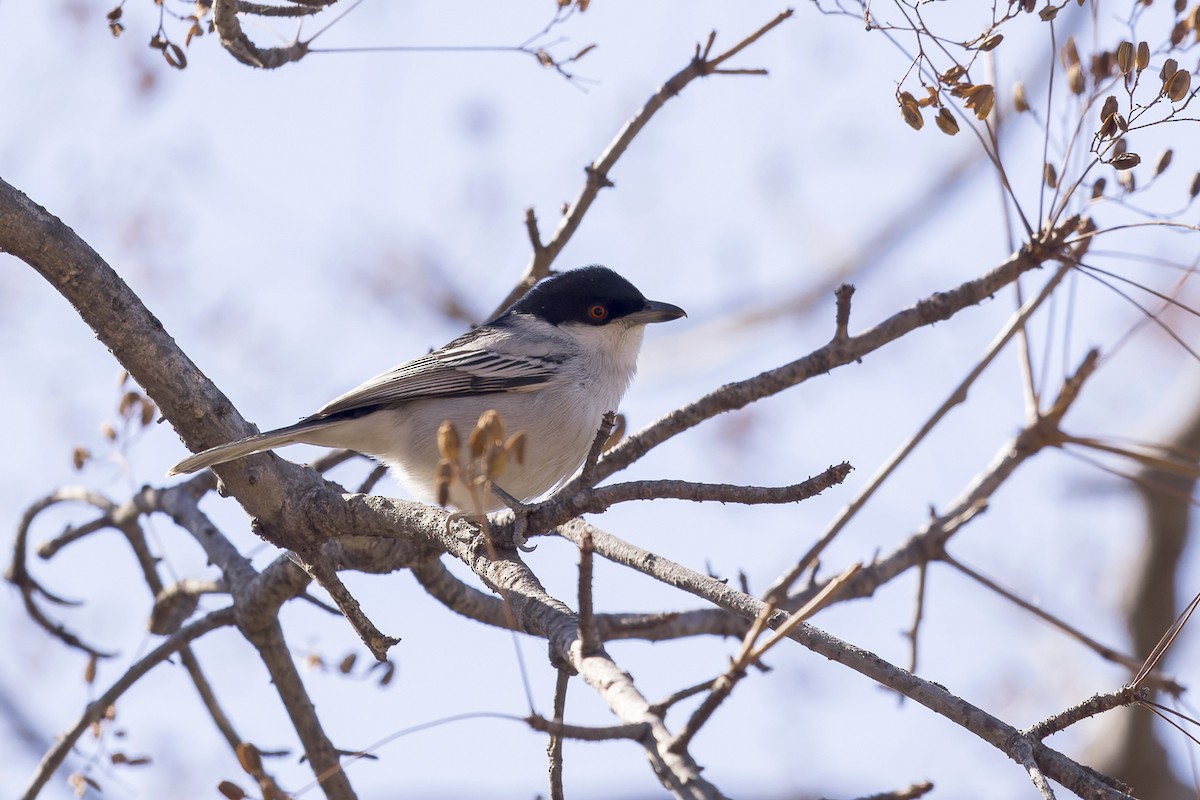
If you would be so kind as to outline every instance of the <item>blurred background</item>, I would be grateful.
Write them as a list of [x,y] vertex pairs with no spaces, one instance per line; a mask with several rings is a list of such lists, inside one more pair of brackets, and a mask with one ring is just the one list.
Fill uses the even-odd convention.
[[[560,59],[597,44],[563,76],[524,52],[325,52],[270,72],[238,64],[209,33],[191,41],[182,71],[146,45],[160,23],[157,6],[130,0],[114,41],[101,3],[0,3],[0,176],[66,222],[119,272],[204,372],[261,428],[288,424],[371,375],[441,344],[485,317],[518,279],[531,251],[522,217],[532,206],[546,238],[584,182],[583,168],[714,29],[720,51],[783,10],[766,4],[593,2],[535,40]],[[714,388],[803,356],[833,335],[833,286],[856,283],[851,332],[997,266],[1020,240],[978,136],[905,126],[895,100],[915,53],[900,33],[866,30],[861,18],[809,5],[727,65],[769,69],[770,76],[708,76],[669,101],[623,156],[555,268],[601,263],[620,271],[650,297],[684,306],[689,319],[649,331],[639,376],[622,409],[634,430]],[[670,440],[627,475],[772,485],[794,483],[846,459],[857,468],[846,484],[798,506],[741,508],[665,501],[624,505],[594,519],[604,529],[692,568],[763,590],[795,561],[876,469],[959,384],[1017,305],[1011,292],[909,336],[862,361]],[[937,798],[1033,796],[1024,770],[949,722],[798,646],[774,650],[769,674],[752,674],[692,746],[708,780],[737,797],[855,797],[931,779]],[[186,451],[167,424],[141,430],[120,420],[121,370],[69,306],[26,265],[0,255],[0,413],[7,441],[0,480],[0,531],[7,542],[28,505],[63,484],[81,484],[119,500],[163,475]],[[304,603],[289,603],[282,620],[320,714],[336,745],[354,751],[411,726],[469,712],[528,713],[513,638],[447,612],[403,574],[343,577],[383,632],[398,636],[396,679],[382,687],[348,625]],[[1026,464],[950,548],[956,557],[1108,645],[1130,651],[1123,606],[1146,541],[1142,504],[1131,484],[1066,452],[1048,451]],[[118,652],[87,686],[84,660],[31,624],[11,586],[1,593],[0,785],[22,787],[53,738],[155,641],[144,630],[150,604],[127,549],[103,532],[34,567],[41,582],[82,605],[53,611],[98,648]],[[948,568],[934,565],[928,573],[917,673],[1021,727],[1129,679],[1126,671]],[[1155,442],[1170,439],[1194,411],[1200,389],[1194,357],[1116,291],[1077,274],[1033,322],[1030,349],[1048,395],[1090,347],[1119,348],[1088,385],[1064,427],[1080,435]],[[826,573],[891,550],[958,494],[1026,420],[1019,362],[1012,345],[824,554]],[[249,784],[179,668],[164,664],[117,704],[119,738],[83,739],[67,771],[87,771],[109,798],[211,797],[222,778]],[[1176,20],[1069,6],[1056,22],[1058,39],[1035,13],[1012,22],[993,62],[1007,178],[1035,226],[1046,159],[1077,164],[1089,134],[1066,156],[1066,142],[1082,111],[1062,89],[1047,115],[1047,81],[1067,32],[1096,43],[1139,25],[1141,38],[1162,38]],[[361,797],[533,797],[546,792],[545,739],[514,720],[476,719],[435,726],[390,742],[348,769]],[[313,47],[518,45],[545,29],[555,5],[472,2],[360,3],[319,36]],[[229,715],[259,749],[291,751],[269,765],[293,791],[312,779],[254,650],[228,629],[196,645]],[[1194,122],[1138,132],[1144,185],[1162,148],[1181,148],[1150,193],[1091,207],[1108,226],[1162,215],[1196,224],[1187,189],[1197,165]],[[822,612],[815,624],[896,664],[908,666],[917,576],[908,573],[874,596]],[[656,644],[613,642],[610,651],[652,701],[724,670],[737,642],[702,639]],[[1094,245],[1094,262],[1165,293],[1196,263],[1198,239],[1158,227],[1108,233]],[[663,791],[632,743],[566,744],[566,790],[572,798],[651,797]],[[698,608],[699,601],[611,564],[597,563],[596,604],[606,612]],[[1049,745],[1097,766],[1121,733],[1121,710],[1058,734]],[[577,554],[568,542],[545,537],[528,561],[556,597],[574,598]],[[168,575],[213,577],[200,549],[162,519],[150,530]],[[235,503],[210,495],[204,508],[259,566],[275,558]],[[554,681],[542,641],[518,640],[541,713],[549,713]],[[925,7],[952,39],[969,40],[987,27],[991,11]],[[572,684],[567,720],[604,725],[611,718],[591,690]],[[294,22],[247,20],[246,32],[264,47],[292,40]],[[1186,630],[1167,666],[1185,685],[1196,672],[1196,637]],[[1171,765],[1188,781],[1195,744],[1163,727]],[[68,508],[38,518],[36,541],[87,518]],[[1161,319],[1183,342],[1196,343],[1194,318],[1174,310]],[[1036,114],[1012,113],[1013,81],[1023,80]],[[152,758],[146,767],[107,767],[113,750]],[[353,488],[370,469],[358,461],[330,475]],[[42,796],[71,797],[64,772]],[[1186,550],[1178,574],[1198,575],[1194,549]],[[350,652],[360,659],[348,676],[335,667]],[[305,460],[321,451],[299,447],[282,455]],[[1200,588],[1184,580],[1177,609]],[[81,446],[91,454],[79,471],[71,456]],[[1148,309],[1160,301],[1124,285]]]

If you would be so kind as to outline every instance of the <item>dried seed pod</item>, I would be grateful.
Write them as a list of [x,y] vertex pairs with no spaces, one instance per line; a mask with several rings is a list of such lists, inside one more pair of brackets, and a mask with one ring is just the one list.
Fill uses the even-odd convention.
[[1118,47],[1117,52],[1117,65],[1119,70],[1122,75],[1127,75],[1133,70],[1135,53],[1133,44],[1128,41],[1122,41]]
[[1080,64],[1080,58],[1073,35],[1067,39],[1060,52],[1060,57],[1064,68],[1068,68],[1073,65]]
[[1103,195],[1107,182],[1105,178],[1101,177],[1096,180],[1093,185],[1091,197],[1092,200],[1100,199]]
[[84,679],[86,684],[90,685],[94,684],[96,677],[98,660],[96,654],[91,654],[88,659],[84,673]]
[[1162,174],[1169,166],[1172,160],[1173,152],[1169,147],[1160,156],[1155,167],[1155,176]]
[[964,92],[966,99],[965,105],[974,110],[978,119],[983,120],[988,116],[994,104],[994,87],[988,84],[980,84],[971,87]]
[[1044,180],[1047,186],[1052,189],[1057,188],[1058,182],[1058,176],[1055,168],[1051,163],[1047,162],[1044,166]]
[[524,464],[527,436],[524,431],[518,431],[509,437],[504,446],[505,452],[509,453],[518,464]]
[[1067,77],[1069,87],[1072,93],[1076,95],[1082,95],[1085,90],[1086,83],[1084,74],[1081,66],[1077,64],[1073,64],[1068,70]]
[[72,462],[74,467],[77,471],[82,470],[86,462],[91,456],[90,451],[86,448],[80,446],[73,449],[72,456]]
[[1182,13],[1186,8],[1186,0],[1175,0],[1174,6],[1174,10],[1177,15]]
[[1189,94],[1191,77],[1190,72],[1183,70],[1177,70],[1166,84],[1165,90],[1168,97],[1174,102],[1182,102]]
[[1164,62],[1159,74],[1163,82],[1164,90],[1168,82],[1178,69],[1178,64],[1176,60],[1172,58],[1168,58]]
[[917,106],[914,102],[913,104],[901,104],[900,109],[904,120],[908,125],[916,130],[920,130],[923,126],[923,118]]
[[357,658],[356,653],[350,653],[339,662],[338,669],[341,674],[349,674],[353,668]]
[[1035,10],[1036,4],[1036,0],[1023,0],[1023,10],[1027,13],[1031,13]]
[[1172,46],[1177,46],[1181,44],[1188,35],[1188,27],[1185,21],[1179,20],[1173,27],[1169,39]]
[[245,800],[247,797],[246,793],[240,787],[228,780],[222,780],[217,787],[219,793],[228,800]]
[[1135,191],[1136,185],[1134,173],[1130,170],[1126,170],[1117,172],[1118,183],[1121,185],[1123,191],[1128,192]]
[[956,64],[942,73],[939,78],[943,83],[950,84],[956,83],[962,78],[965,73],[965,69],[961,66]]
[[1059,8],[1053,5],[1049,5],[1039,10],[1039,17],[1044,21],[1050,21],[1055,19]]
[[935,122],[937,126],[942,132],[952,136],[959,132],[959,126],[952,112],[947,108],[943,106],[935,117]]
[[1027,112],[1030,108],[1026,99],[1024,87],[1022,82],[1018,81],[1014,84],[1013,91],[1013,103],[1014,109],[1019,113]]
[[1112,72],[1113,58],[1112,53],[1108,51],[1101,51],[1092,55],[1091,62],[1091,74],[1094,81],[1098,83],[1104,80]]
[[1126,171],[1131,169],[1139,164],[1141,160],[1139,156],[1135,153],[1130,153],[1122,153],[1114,157],[1111,163],[1113,167],[1120,171]]
[[1100,116],[1101,120],[1104,120],[1111,116],[1115,115],[1118,111],[1118,101],[1114,95],[1108,95],[1102,105]]
[[1121,138],[1115,142],[1113,152],[1115,156],[1120,156],[1127,152],[1127,139]]
[[981,51],[991,51],[1003,41],[1003,34],[994,34],[984,39],[978,48]]
[[1126,119],[1120,114],[1115,114],[1114,117],[1114,121],[1117,127],[1123,132],[1128,132],[1128,123]]
[[110,441],[115,441],[117,437],[117,433],[111,424],[107,421],[100,424],[100,434],[106,439]]
[[476,459],[481,458],[490,447],[503,438],[503,422],[498,412],[493,409],[489,409],[482,414],[470,436],[468,442],[471,456]]
[[243,741],[238,744],[236,748],[236,754],[240,765],[245,772],[253,776],[257,776],[261,774],[263,769],[261,754],[257,748],[251,743]]
[[1135,62],[1135,68],[1139,73],[1148,67],[1150,58],[1150,51],[1147,41],[1140,41],[1137,47]]
[[1194,175],[1194,176],[1190,185],[1189,192],[1189,197],[1194,200],[1200,193],[1200,171]]
[[454,467],[452,463],[444,459],[439,461],[435,471],[435,477],[436,499],[439,506],[444,507],[448,504],[450,488],[453,481],[454,471]]
[[439,453],[443,458],[452,461],[458,461],[461,444],[460,437],[454,424],[449,420],[445,420],[439,427],[437,434],[437,442]]

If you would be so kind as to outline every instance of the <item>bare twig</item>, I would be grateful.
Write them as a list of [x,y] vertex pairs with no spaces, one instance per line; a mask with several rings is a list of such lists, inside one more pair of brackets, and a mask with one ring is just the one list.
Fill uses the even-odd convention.
[[[564,737],[552,731],[547,746],[547,752],[549,759],[549,779],[551,800],[565,800],[563,781],[563,745]],[[553,707],[553,722],[557,725],[562,725],[564,720],[567,690],[570,677],[568,670],[560,669],[557,673]]]
[[582,653],[586,656],[598,651],[602,645],[595,623],[593,601],[593,547],[591,537],[585,533],[580,539],[580,559],[578,583],[579,587],[578,592],[579,607],[578,614],[579,637]]
[[21,797],[25,800],[34,800],[80,738],[94,722],[100,720],[121,695],[135,684],[141,677],[192,641],[216,629],[234,624],[234,613],[232,608],[225,608],[211,613],[184,628],[166,639],[157,647],[134,664],[106,691],[90,703],[72,728],[60,735],[54,746],[45,754]]
[[[586,179],[579,193],[566,209],[550,239],[539,248],[536,244],[541,239],[530,233],[531,242],[535,243],[532,256],[521,278],[507,297],[496,307],[491,316],[498,315],[540,280],[549,275],[551,266],[577,229],[583,218],[602,189],[614,185],[608,176],[619,159],[657,111],[695,79],[719,72],[718,67],[791,16],[793,11],[788,9],[722,54],[709,58],[707,47],[702,56],[697,45],[697,54],[686,67],[667,80],[621,129],[599,157],[585,168]],[[530,230],[531,211],[526,214],[526,228]],[[709,48],[713,40],[710,36]]]

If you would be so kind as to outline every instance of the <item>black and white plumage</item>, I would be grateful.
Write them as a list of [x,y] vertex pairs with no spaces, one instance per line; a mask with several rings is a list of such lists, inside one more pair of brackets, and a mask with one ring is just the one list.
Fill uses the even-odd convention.
[[[443,347],[376,376],[293,425],[212,448],[178,462],[168,474],[188,473],[295,442],[345,448],[371,455],[391,467],[399,481],[425,501],[436,497],[435,470],[439,457],[435,432],[448,419],[463,433],[471,431],[482,413],[490,408],[499,411],[509,431],[524,431],[527,437],[524,464],[509,463],[498,483],[508,493],[524,501],[542,495],[572,475],[580,467],[605,413],[616,410],[635,373],[645,325],[685,317],[685,311],[670,304],[647,300],[632,284],[606,267],[592,266],[563,273],[540,282],[499,317],[463,335]],[[460,508],[470,508],[461,488],[451,487],[450,503]],[[487,511],[503,506],[497,498],[487,497]]]

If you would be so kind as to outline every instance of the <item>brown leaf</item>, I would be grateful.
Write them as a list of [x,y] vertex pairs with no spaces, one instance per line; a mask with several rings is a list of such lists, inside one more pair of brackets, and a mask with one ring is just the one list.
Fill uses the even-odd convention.
[[357,659],[357,655],[354,653],[350,653],[339,662],[338,669],[341,674],[348,674],[352,671]]

